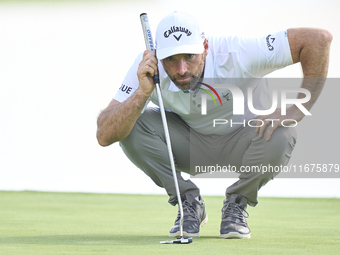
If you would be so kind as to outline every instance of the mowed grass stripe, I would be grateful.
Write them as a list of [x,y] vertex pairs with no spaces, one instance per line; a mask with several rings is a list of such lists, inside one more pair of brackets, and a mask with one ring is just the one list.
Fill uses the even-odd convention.
[[168,236],[168,230],[172,226],[177,214],[177,208],[167,204],[167,196],[153,195],[133,195],[111,194],[32,192],[0,192],[0,254],[32,254],[36,255],[45,254],[198,254],[324,254],[339,254],[340,248],[340,199],[334,199],[260,198],[260,202],[256,208],[247,208],[250,215],[248,222],[252,232],[252,238],[247,240],[227,240],[218,238],[223,197],[216,197],[208,196],[204,197],[210,222],[201,229],[201,238],[195,238],[193,243],[188,245],[161,245],[158,241],[171,240]]

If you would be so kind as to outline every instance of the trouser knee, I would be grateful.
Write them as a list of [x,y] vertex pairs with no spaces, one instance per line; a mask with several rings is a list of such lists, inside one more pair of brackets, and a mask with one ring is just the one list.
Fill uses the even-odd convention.
[[143,114],[139,117],[129,135],[124,139],[120,141],[120,145],[125,153],[129,158],[129,154],[136,155],[136,154],[141,155],[146,151],[146,148],[149,143],[150,137],[158,135],[157,132],[158,126],[161,125],[160,121],[160,117],[156,110],[152,108],[147,108]]
[[265,141],[265,133],[263,137],[254,136],[250,142],[250,144],[244,155],[242,159],[242,166],[254,168],[264,166],[283,166],[287,164],[290,159],[296,143],[296,131],[294,128],[278,127],[273,133],[269,141]]
[[295,147],[297,134],[294,127],[278,127],[273,133],[271,138],[268,142],[264,141],[266,147],[264,153],[265,161],[269,165],[273,167],[278,166],[286,166],[289,161],[291,157],[293,151]]

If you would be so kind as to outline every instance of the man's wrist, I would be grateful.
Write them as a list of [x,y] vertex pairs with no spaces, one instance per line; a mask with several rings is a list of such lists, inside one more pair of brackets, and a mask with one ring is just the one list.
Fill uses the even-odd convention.
[[145,101],[151,96],[152,92],[148,93],[146,93],[142,90],[139,88],[136,90],[136,94],[142,98],[146,99],[145,100]]

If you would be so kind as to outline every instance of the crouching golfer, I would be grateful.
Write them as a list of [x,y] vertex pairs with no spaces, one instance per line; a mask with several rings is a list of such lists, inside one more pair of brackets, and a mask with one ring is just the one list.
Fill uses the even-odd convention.
[[[173,152],[178,173],[178,179],[184,210],[184,221],[183,228],[185,236],[198,237],[200,229],[207,221],[205,206],[198,187],[191,180],[184,180],[181,176],[181,171],[189,173],[194,163],[199,166],[220,165],[231,165],[238,168],[239,180],[226,189],[222,210],[220,238],[250,238],[250,231],[246,219],[249,215],[246,211],[247,205],[254,206],[258,203],[258,190],[277,174],[273,172],[264,173],[240,171],[241,166],[258,166],[262,165],[283,166],[287,164],[296,142],[295,128],[288,127],[289,121],[282,126],[282,119],[290,120],[292,124],[301,120],[305,115],[301,109],[309,111],[319,95],[324,84],[324,79],[315,83],[313,78],[326,78],[328,69],[329,53],[332,35],[325,30],[308,28],[288,29],[267,34],[263,36],[247,38],[231,36],[205,36],[193,16],[180,12],[173,12],[159,23],[156,33],[156,52],[146,51],[139,55],[127,73],[119,90],[107,107],[98,117],[97,139],[100,145],[107,146],[118,141],[127,157],[159,186],[164,188],[169,196],[169,204],[177,205],[177,198],[159,108],[144,108],[150,99],[157,106],[158,100],[152,76],[159,74]],[[301,87],[310,91],[310,100],[299,107],[293,105],[286,109],[286,116],[282,115],[280,109],[275,110],[267,116],[255,114],[251,109],[244,109],[243,114],[233,114],[234,102],[237,94],[229,87],[214,89],[214,84],[225,79],[235,79],[232,85],[244,93],[244,100],[250,100],[247,96],[247,88],[252,88],[252,98],[262,98],[253,103],[255,109],[267,109],[265,103],[271,95],[263,84],[263,79],[258,79],[276,70],[297,62],[301,63],[304,77]],[[179,237],[179,214],[174,225],[170,230],[170,237]],[[239,125],[212,125],[214,119],[226,119]],[[248,124],[250,119],[255,119],[262,125]],[[252,82],[243,82],[249,78]]]

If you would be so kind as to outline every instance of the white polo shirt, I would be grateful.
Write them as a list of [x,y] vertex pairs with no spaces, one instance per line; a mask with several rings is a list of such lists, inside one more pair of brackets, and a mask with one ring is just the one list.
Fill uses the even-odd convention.
[[[271,101],[268,87],[265,79],[260,78],[275,70],[282,68],[293,63],[292,59],[286,30],[259,37],[253,37],[249,38],[232,36],[216,36],[208,37],[209,49],[205,64],[203,83],[213,87],[225,84],[232,85],[238,88],[243,92],[245,105],[244,110],[244,114],[233,114],[233,98],[235,95],[227,88],[218,88],[216,91],[221,99],[221,103],[216,94],[203,84],[197,92],[185,93],[176,87],[165,72],[161,62],[158,62],[160,82],[163,98],[164,107],[177,114],[193,129],[203,134],[215,134],[219,135],[228,134],[239,128],[249,120],[256,117],[247,107],[248,97],[248,88],[250,87],[254,93],[252,94],[254,109],[261,110],[269,109],[271,105]],[[122,102],[134,93],[139,86],[137,74],[138,66],[142,59],[142,54],[140,54],[132,65],[124,79],[123,83],[114,97],[115,100]],[[206,115],[202,114],[202,94],[206,95]],[[154,90],[150,97],[151,101],[158,106],[158,100],[156,90]],[[217,119],[225,120],[229,124],[223,125],[217,125],[213,126],[213,122]],[[215,98],[213,99],[207,92],[208,91]],[[239,124],[230,125],[234,122]]]

